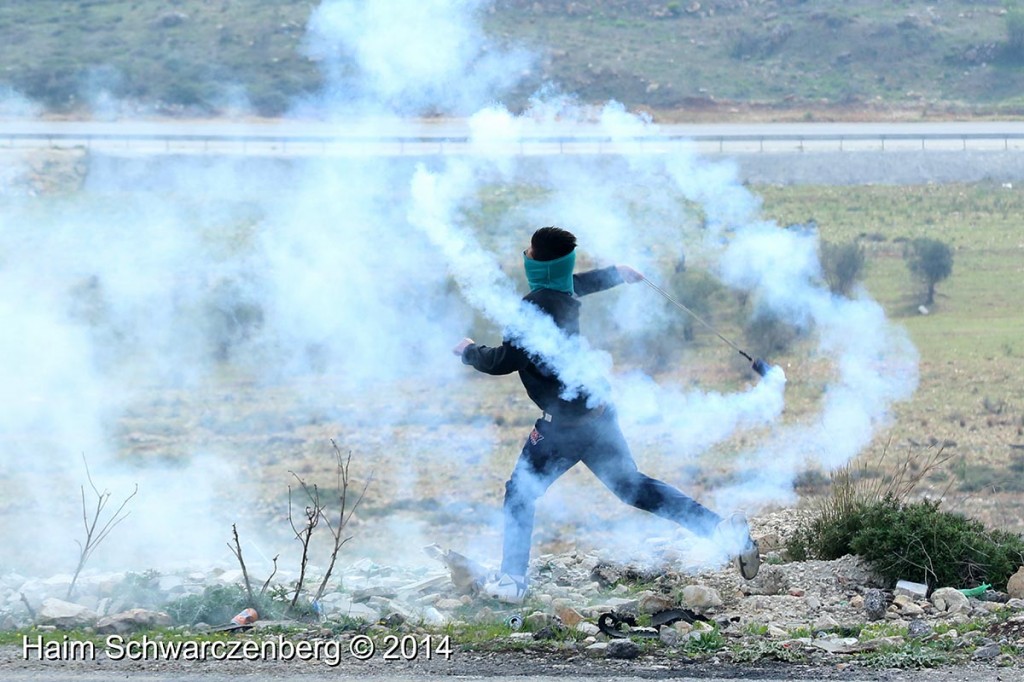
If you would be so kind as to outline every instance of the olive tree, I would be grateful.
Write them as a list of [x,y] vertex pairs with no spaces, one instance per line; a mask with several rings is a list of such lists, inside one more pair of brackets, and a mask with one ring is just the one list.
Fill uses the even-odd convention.
[[948,278],[952,272],[953,262],[953,256],[951,248],[942,241],[931,238],[919,238],[911,241],[904,253],[904,259],[912,275],[924,284],[926,288],[926,305],[933,304],[936,284]]
[[863,247],[856,242],[834,243],[823,241],[820,246],[822,271],[826,282],[831,292],[837,295],[848,296],[854,284],[861,279],[865,261],[865,253]]

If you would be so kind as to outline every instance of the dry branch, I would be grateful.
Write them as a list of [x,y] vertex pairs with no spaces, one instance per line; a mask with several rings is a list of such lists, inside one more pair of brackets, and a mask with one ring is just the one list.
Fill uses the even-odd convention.
[[242,571],[245,588],[251,604],[255,603],[255,601],[249,577],[246,566],[244,562],[238,534],[236,524],[232,524],[233,537],[234,543],[233,548],[229,543],[228,546],[238,561]]
[[347,457],[342,455],[341,450],[332,438],[331,442],[336,458],[336,481],[338,493],[338,511],[336,524],[332,524],[331,519],[323,513],[323,519],[333,537],[333,547],[326,571],[315,595],[314,601],[319,601],[326,589],[333,572],[340,549],[345,544],[350,540],[352,536],[343,537],[344,532],[356,510],[364,498],[367,490],[372,480],[372,473],[365,483],[349,509],[348,505],[351,480],[349,471],[352,457],[351,451],[348,452]]
[[293,613],[304,583],[308,560],[309,547],[312,535],[322,516],[323,509],[319,494],[319,490],[315,484],[310,488],[297,474],[291,472],[306,495],[310,503],[304,509],[305,523],[301,528],[297,527],[294,519],[292,499],[292,487],[288,487],[289,515],[289,521],[296,538],[302,546],[300,570],[293,597],[286,612]]
[[95,550],[116,526],[131,513],[124,511],[127,504],[139,492],[137,483],[132,493],[125,498],[115,512],[101,526],[100,519],[110,499],[111,494],[108,490],[101,493],[92,480],[87,461],[83,453],[83,461],[88,482],[96,498],[96,505],[91,518],[89,518],[84,485],[81,488],[82,517],[85,533],[85,540],[84,544],[75,540],[80,549],[79,560],[66,595],[67,600],[71,598],[79,576],[86,563]]

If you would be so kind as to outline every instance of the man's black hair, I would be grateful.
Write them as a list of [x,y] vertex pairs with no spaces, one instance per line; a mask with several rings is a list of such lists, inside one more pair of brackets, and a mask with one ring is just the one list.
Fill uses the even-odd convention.
[[576,238],[571,232],[555,226],[548,226],[539,229],[534,233],[531,239],[532,255],[533,259],[539,261],[548,261],[558,259],[571,253],[576,247]]

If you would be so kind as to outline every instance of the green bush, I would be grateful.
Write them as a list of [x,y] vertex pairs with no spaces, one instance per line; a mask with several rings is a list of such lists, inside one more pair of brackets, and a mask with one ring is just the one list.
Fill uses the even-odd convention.
[[[261,620],[282,618],[287,614],[291,594],[282,586],[278,586],[261,595],[254,595],[254,599],[250,600],[244,587],[238,584],[222,586],[207,586],[200,595],[188,595],[169,602],[164,609],[178,625],[194,625],[198,623],[205,623],[209,625],[224,625],[245,608],[254,607]],[[307,602],[299,602],[290,617],[309,620],[315,616],[312,606]]]
[[877,573],[893,585],[900,579],[926,583],[934,587],[972,587],[988,582],[998,589],[1004,589],[1008,579],[1024,561],[1024,537],[1000,530],[987,530],[982,523],[959,514],[942,511],[938,501],[930,500],[906,503],[889,494],[880,500],[870,501],[855,499],[828,514],[821,515],[800,530],[788,543],[787,548],[792,558],[835,559],[847,554],[855,554],[864,558]]
[[823,241],[820,247],[823,274],[831,292],[837,295],[848,296],[854,284],[861,278],[865,262],[865,253],[863,247],[856,242],[849,242],[840,244]]
[[[168,603],[164,608],[176,624],[193,625],[200,623],[211,625],[227,624],[239,611],[254,605],[249,604],[245,589],[237,584],[228,586],[208,586],[201,595],[188,595]],[[257,613],[261,610],[257,607]]]

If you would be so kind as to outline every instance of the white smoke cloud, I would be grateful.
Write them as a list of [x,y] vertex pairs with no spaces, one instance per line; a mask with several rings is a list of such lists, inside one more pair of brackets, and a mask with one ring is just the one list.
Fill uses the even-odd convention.
[[[449,350],[471,327],[473,310],[554,362],[570,393],[581,388],[617,404],[626,436],[658,439],[665,457],[637,455],[641,468],[687,490],[690,469],[704,452],[740,433],[769,430],[773,435],[739,458],[736,481],[701,500],[722,513],[792,500],[792,478],[811,462],[834,468],[852,459],[886,425],[893,403],[908,397],[917,383],[914,348],[865,293],[852,300],[834,298],[820,285],[816,236],[788,231],[760,219],[760,200],[737,181],[734,164],[704,160],[688,145],[666,154],[517,156],[516,142],[537,136],[598,136],[618,143],[657,128],[615,104],[587,108],[562,95],[540,94],[522,115],[492,103],[530,63],[523,53],[494,46],[475,23],[485,5],[478,1],[368,2],[329,0],[311,18],[307,51],[323,63],[333,84],[321,101],[330,114],[380,112],[385,116],[433,111],[468,115],[473,154],[411,161],[361,157],[282,162],[268,159],[92,158],[84,190],[72,201],[13,199],[0,214],[0,372],[6,379],[0,398],[0,458],[7,486],[25,495],[16,513],[9,509],[0,540],[39,565],[70,558],[83,451],[99,484],[120,495],[139,483],[139,497],[110,563],[227,558],[224,544],[230,522],[253,515],[230,491],[254,480],[279,491],[290,465],[310,453],[273,444],[334,437],[369,458],[382,449],[407,453],[410,463],[380,495],[387,502],[431,496],[427,481],[443,478],[448,497],[478,485],[477,462],[494,454],[497,435],[492,426],[478,441],[456,436],[432,450],[416,434],[468,422],[452,393],[473,393],[470,373]],[[811,332],[819,355],[836,370],[816,416],[803,424],[784,423],[786,377],[780,368],[729,393],[664,383],[640,370],[618,372],[602,338],[570,340],[520,302],[522,292],[508,270],[536,226],[558,224],[578,234],[581,257],[596,266],[628,262],[658,281],[664,262],[682,254],[767,310]],[[627,337],[663,334],[673,320],[646,286],[636,285],[584,301],[585,315],[606,305],[617,332]],[[487,187],[528,185],[539,190],[481,235],[468,217]],[[571,481],[554,485],[541,510],[582,526],[592,512]],[[660,520],[627,512],[607,542],[627,553],[667,527]],[[408,536],[372,540],[407,551],[430,533],[422,518]],[[288,543],[250,531],[266,557]],[[498,527],[479,546],[493,551]],[[65,503],[37,521],[53,498]],[[496,454],[511,465],[515,451]]]
[[43,107],[37,103],[32,101],[21,93],[7,85],[0,85],[0,117],[16,119],[29,119],[34,118],[42,113]]
[[485,36],[476,20],[487,4],[484,0],[425,0],[412,3],[401,0],[377,0],[373,2],[354,0],[329,0],[322,3],[311,17],[306,50],[310,57],[322,63],[332,83],[327,96],[332,107],[352,107],[410,115],[439,113],[465,115],[483,106],[515,84],[530,65],[528,52],[517,49],[507,50],[497,45]]

